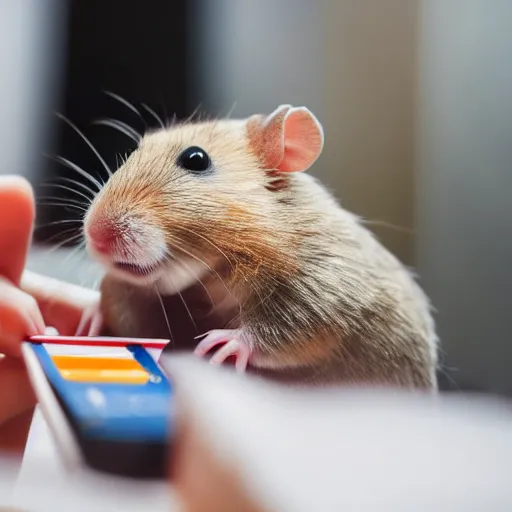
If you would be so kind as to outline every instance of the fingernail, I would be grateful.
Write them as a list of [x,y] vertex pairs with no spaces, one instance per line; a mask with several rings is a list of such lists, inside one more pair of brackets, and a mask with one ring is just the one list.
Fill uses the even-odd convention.
[[38,322],[37,327],[41,334],[44,334],[45,330],[46,332],[47,327],[43,320],[39,321]]

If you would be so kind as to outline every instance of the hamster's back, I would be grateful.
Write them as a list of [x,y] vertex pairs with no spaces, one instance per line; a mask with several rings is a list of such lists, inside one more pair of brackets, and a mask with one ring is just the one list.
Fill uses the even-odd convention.
[[[429,388],[436,388],[437,350],[438,340],[428,298],[411,273],[361,222],[359,217],[344,209],[318,180],[304,173],[293,175],[294,182],[290,190],[297,213],[294,221],[299,225],[310,225],[312,236],[306,243],[302,254],[305,264],[304,275],[310,276],[308,285],[325,289],[334,284],[338,289],[339,299],[325,294],[327,307],[337,315],[356,314],[360,323],[360,332],[340,332],[343,348],[340,352],[347,361],[345,372],[350,373],[353,368],[353,381],[383,380]],[[375,378],[367,374],[372,372],[369,363],[373,359]],[[318,259],[318,254],[331,256]],[[301,204],[308,208],[296,208]]]

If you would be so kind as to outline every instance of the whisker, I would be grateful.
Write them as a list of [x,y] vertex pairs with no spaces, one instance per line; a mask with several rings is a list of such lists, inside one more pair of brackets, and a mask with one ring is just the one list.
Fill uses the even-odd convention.
[[457,371],[457,369],[455,368],[448,368],[441,366],[437,369],[449,382],[453,387],[455,390],[460,391],[460,387],[456,380],[451,376],[450,371]]
[[[95,280],[93,276],[89,275],[85,272],[83,277],[80,281],[80,286],[89,288],[97,291],[99,283],[103,280],[103,275],[101,275]],[[83,265],[89,254],[87,250],[83,250],[79,260],[78,264]],[[86,248],[86,243],[85,238],[81,244],[83,248]],[[92,278],[92,284],[88,286],[89,278]]]
[[98,151],[90,141],[77,126],[72,123],[69,119],[60,113],[56,113],[57,117],[58,117],[69,125],[86,143],[96,156],[106,170],[109,176],[112,176],[112,172],[109,167],[105,160],[103,159]]
[[185,227],[186,226],[180,226],[180,229],[185,229],[183,230],[187,231],[193,235],[198,237],[204,240],[208,243],[220,253],[226,260],[232,269],[234,267],[231,261],[228,257],[223,251],[207,238],[201,234],[197,233],[190,229]]
[[69,251],[68,255],[62,260],[61,264],[64,265],[72,256],[77,254],[79,251],[84,249],[85,247],[85,240],[83,240],[83,241],[76,246],[76,247]]
[[[47,243],[53,240],[59,236],[61,236],[67,233],[73,232],[76,233],[76,228],[68,228],[68,229],[58,232],[44,240],[44,243]],[[67,243],[79,237],[83,236],[82,233],[78,233],[64,240],[64,243]]]
[[119,102],[135,113],[140,119],[144,121],[143,117],[139,110],[131,103],[127,100],[119,95],[110,91],[104,90],[103,92],[108,96]]
[[[189,123],[194,121],[193,120],[197,115],[199,120],[200,118],[200,110],[202,106],[202,105],[200,102],[196,107],[192,113],[185,121],[185,123]],[[198,115],[199,113],[199,117]]]
[[389,223],[385,221],[360,219],[361,223],[366,225],[383,227],[397,231],[406,234],[413,236],[415,233],[413,229],[407,228]]
[[[214,275],[216,276],[225,288],[228,293],[231,294],[231,293],[227,285],[218,272],[200,258],[196,256],[182,247],[178,245],[179,249],[177,249],[203,265]],[[173,239],[170,237],[170,243],[172,244]],[[179,243],[179,240],[175,240],[175,241]]]
[[[45,252],[48,256],[54,253],[58,250],[62,248],[67,244],[75,242],[81,243],[80,239],[83,239],[83,235],[81,232],[71,236],[70,236],[48,248]],[[52,240],[56,238],[56,236],[61,235],[70,231],[71,230],[66,230],[66,231],[59,233],[48,238],[44,243],[47,244]]]
[[237,105],[238,101],[239,100],[235,100],[232,106],[224,118],[229,119],[233,113]]
[[92,195],[92,199],[91,197],[90,200],[94,199],[98,192],[93,190],[87,185],[79,181],[66,177],[59,177],[55,180],[59,181],[63,181],[68,182],[77,186],[88,192]]
[[39,185],[41,187],[53,187],[68,191],[76,194],[82,197],[87,200],[87,204],[90,204],[93,198],[91,198],[83,193],[72,188],[67,186],[56,183],[44,183]]
[[38,201],[59,201],[66,204],[71,204],[78,205],[84,207],[87,205],[81,201],[75,199],[59,197],[57,196],[40,196],[39,198],[38,196]]
[[61,220],[55,221],[41,225],[37,226],[37,229],[40,229],[44,227],[48,227],[57,225],[73,223],[77,224],[81,224],[84,222],[80,219],[64,219],[66,220]]
[[165,99],[162,95],[160,90],[159,96],[160,98],[159,102],[160,106],[163,111],[163,117],[166,121],[167,123],[168,117],[169,119],[166,103]]
[[[213,299],[209,291],[205,285],[200,279],[196,277],[196,281],[200,284],[206,293],[211,303],[212,307],[216,307]],[[192,276],[194,276],[194,274],[190,269],[183,261],[177,260],[177,263],[184,267],[187,272]]]
[[[70,237],[69,237],[62,241],[56,244],[49,248],[46,252],[47,256],[55,252],[59,249],[61,248],[68,243],[76,240],[83,236],[82,233],[80,233],[74,236]],[[48,240],[55,238],[55,236],[51,236]],[[63,233],[58,233],[61,234]]]
[[68,267],[67,275],[69,276],[70,272],[74,273],[73,277],[76,277],[77,269],[83,277],[79,280],[79,286],[91,289],[90,284],[92,278],[94,283],[98,283],[98,280],[94,280],[93,276],[84,271],[88,254],[85,248],[85,239],[79,245],[70,251],[68,253],[61,263],[62,265],[71,258],[75,258],[73,265]]
[[165,124],[160,116],[150,107],[146,104],[145,103],[141,103],[141,105],[159,124],[162,129],[166,129],[166,128]]
[[[53,246],[46,251],[46,255],[48,256],[56,252],[57,250],[62,249],[65,245],[65,243],[64,242],[60,242],[62,243],[57,244],[54,246]],[[67,241],[65,241],[66,242],[67,244]]]
[[140,143],[142,136],[134,129],[125,123],[119,120],[107,118],[101,119],[92,123],[94,125],[101,125],[113,128],[127,136],[138,144]]
[[177,292],[184,306],[193,325],[195,330],[196,330],[197,333],[197,326],[191,313],[181,293],[179,291]]
[[[266,296],[262,297],[258,291],[256,290],[258,289],[253,289],[254,292],[257,296],[259,300],[250,308],[245,311],[245,315],[249,315],[256,309],[260,306],[274,293],[273,291],[269,292]],[[239,304],[239,311],[237,315],[235,315],[233,319],[229,321],[228,326],[230,326],[239,318],[240,318],[242,311],[242,306],[243,305]]]
[[[91,289],[98,291],[99,290],[99,286],[102,280],[102,277],[101,277],[97,279],[96,279],[91,286]],[[85,286],[83,283],[82,286]]]
[[82,206],[81,206],[74,204],[59,202],[51,202],[43,201],[38,203],[42,205],[43,206],[57,206],[67,208],[72,208],[86,213],[88,210]]
[[87,179],[93,184],[97,186],[99,191],[105,186],[98,180],[85,171],[77,165],[65,158],[57,155],[55,156],[49,155],[45,155],[46,157],[51,159],[73,170]]
[[160,305],[161,305],[164,316],[166,322],[170,337],[170,341],[174,344],[174,340],[171,329],[168,317],[162,297],[155,283],[155,290],[157,295],[159,299]]

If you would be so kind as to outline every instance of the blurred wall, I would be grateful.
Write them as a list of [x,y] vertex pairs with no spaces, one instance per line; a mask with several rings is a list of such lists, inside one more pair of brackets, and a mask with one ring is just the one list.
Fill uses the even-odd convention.
[[0,66],[2,70],[0,77],[0,111],[2,115],[0,126],[0,174],[21,174],[33,182],[39,181],[42,165],[41,153],[45,144],[53,135],[48,129],[50,124],[49,115],[53,107],[57,104],[60,87],[62,53],[65,48],[63,37],[65,26],[65,11],[66,3],[59,0],[1,0],[0,5]]
[[323,167],[318,174],[333,187],[347,209],[355,211],[370,220],[383,221],[402,229],[395,229],[375,225],[370,227],[388,247],[407,264],[413,264],[413,196],[415,69],[417,0],[389,0],[378,2],[371,0],[346,0],[324,2],[325,80],[323,93],[326,113],[324,120],[327,136]]
[[195,49],[200,57],[196,78],[198,83],[197,100],[206,109],[218,115],[226,115],[234,105],[233,116],[246,116],[256,112],[268,112],[282,103],[300,104],[305,103],[322,119],[324,112],[323,92],[324,68],[322,33],[324,33],[322,3],[308,0],[195,0],[198,15],[194,18],[201,26],[191,34],[196,41]]
[[448,365],[455,368],[453,375],[460,385],[512,395],[512,334],[510,321],[512,306],[512,100],[512,2],[505,0],[423,0],[420,19],[420,73],[417,205],[418,237],[417,256],[420,273],[438,311],[438,324]]
[[[225,115],[235,103],[234,116],[245,116],[255,112],[269,112],[281,103],[306,104],[319,118],[326,128],[326,145],[324,155],[310,172],[321,177],[347,208],[370,219],[382,221],[406,228],[412,228],[414,62],[415,50],[416,0],[388,0],[381,2],[366,0],[265,0],[205,0],[197,3],[199,26],[196,44],[202,57],[197,65],[199,88],[196,95],[206,110]],[[412,263],[413,236],[402,231],[374,226],[375,230],[383,242],[407,263]]]

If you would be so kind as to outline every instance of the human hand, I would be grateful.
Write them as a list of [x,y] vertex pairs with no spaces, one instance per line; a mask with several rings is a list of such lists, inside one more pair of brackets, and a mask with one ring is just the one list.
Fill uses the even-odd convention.
[[30,184],[21,177],[3,175],[0,179],[0,451],[23,452],[34,407],[36,400],[28,379],[25,367],[21,357],[21,342],[24,337],[43,333],[46,325],[54,327],[62,334],[73,334],[85,308],[98,297],[95,292],[32,273],[24,271],[28,249],[30,245],[35,215],[34,195]]

